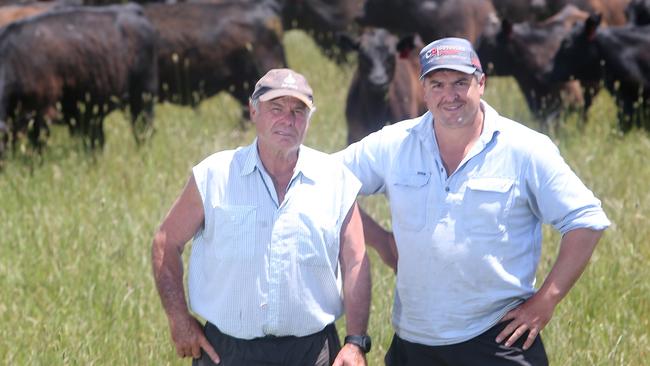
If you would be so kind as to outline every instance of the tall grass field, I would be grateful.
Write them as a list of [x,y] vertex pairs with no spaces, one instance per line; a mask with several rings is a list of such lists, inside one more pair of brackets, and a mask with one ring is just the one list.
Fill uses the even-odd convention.
[[[255,128],[241,128],[238,105],[229,95],[221,94],[202,103],[197,110],[163,103],[156,107],[156,134],[140,148],[133,141],[128,120],[122,112],[111,113],[105,123],[107,145],[102,152],[90,153],[62,127],[54,126],[44,154],[39,157],[20,147],[6,158],[0,177],[0,365],[188,365],[190,360],[177,358],[151,274],[150,251],[152,235],[188,177],[192,166],[213,152],[251,143]],[[570,165],[600,199],[613,225],[607,230],[583,276],[560,305],[542,334],[552,365],[648,365],[650,361],[650,148],[648,132],[634,131],[624,135],[617,132],[614,103],[607,93],[600,93],[584,124],[576,115],[566,115],[562,121],[546,129]],[[344,113],[345,98],[355,63],[338,66],[325,58],[305,33],[290,31],[284,37],[290,65],[307,76],[315,91],[316,110],[305,144],[330,153],[345,147],[346,137]],[[394,276],[371,249],[373,292],[369,330],[375,344],[368,356],[369,365],[381,365],[393,333],[390,321]],[[489,78],[485,99],[503,114],[537,129],[539,125],[533,121],[516,84],[510,78]],[[545,278],[557,255],[559,235],[546,227],[543,254],[538,274],[538,285]],[[385,226],[390,227],[387,204],[383,197],[362,198],[361,204]],[[337,323],[341,335],[344,331],[344,319]]]

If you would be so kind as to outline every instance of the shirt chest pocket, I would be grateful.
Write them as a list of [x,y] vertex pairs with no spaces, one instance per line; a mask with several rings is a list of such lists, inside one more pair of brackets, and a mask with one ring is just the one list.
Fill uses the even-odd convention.
[[295,212],[285,213],[277,220],[274,234],[277,256],[288,255],[296,260],[298,264],[305,266],[328,266],[336,262],[338,257],[338,234],[334,222],[334,218],[329,219],[318,214],[306,212]]
[[213,226],[213,239],[211,243],[216,258],[227,260],[251,258],[254,254],[256,234],[256,206],[248,206],[222,205],[214,207]]
[[513,198],[514,186],[514,179],[508,178],[473,178],[468,181],[463,201],[463,218],[467,232],[476,235],[496,235],[503,234],[506,230],[506,225],[507,215]]
[[394,177],[389,194],[389,199],[393,216],[393,222],[397,224],[401,228],[407,230],[418,230],[422,229],[426,221],[427,208],[427,202],[431,173],[418,171],[419,172],[403,173]]

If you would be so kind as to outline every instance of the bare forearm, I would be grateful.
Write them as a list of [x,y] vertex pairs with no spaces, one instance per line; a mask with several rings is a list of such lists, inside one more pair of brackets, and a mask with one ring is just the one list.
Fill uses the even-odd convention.
[[376,250],[384,262],[394,270],[396,270],[397,262],[397,251],[394,239],[393,238],[392,233],[386,230],[382,227],[364,211],[360,209],[361,218],[363,226],[364,238],[365,242]]
[[157,289],[164,309],[171,323],[176,317],[186,318],[190,316],[186,302],[183,284],[183,267],[181,254],[181,250],[166,245],[166,241],[163,234],[158,234],[154,240],[152,248],[152,252],[153,274]]
[[344,307],[346,315],[346,333],[355,335],[366,334],[368,323],[371,293],[371,285],[369,261],[366,254],[362,259],[346,270],[343,276]]
[[354,204],[348,214],[342,227],[340,260],[343,283],[344,309],[346,314],[346,322],[347,334],[356,335],[366,334],[367,329],[370,301],[371,286],[370,277],[370,267],[363,239],[364,235],[358,205]]
[[577,229],[566,233],[562,239],[557,260],[537,294],[538,295],[556,304],[560,302],[566,295],[584,271],[603,232],[586,229]]
[[386,241],[386,237],[391,234],[382,227],[362,209],[360,209],[360,212],[363,226],[365,242],[369,244],[374,247],[380,246]]

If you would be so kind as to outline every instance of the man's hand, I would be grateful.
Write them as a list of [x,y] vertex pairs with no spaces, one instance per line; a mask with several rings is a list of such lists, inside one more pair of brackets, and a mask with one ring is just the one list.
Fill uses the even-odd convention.
[[529,334],[523,346],[524,351],[529,348],[537,336],[550,320],[556,306],[565,296],[583,272],[603,231],[580,228],[565,233],[561,240],[559,253],[556,261],[540,289],[530,298],[518,307],[507,313],[500,321],[511,321],[497,337],[495,341],[499,343],[507,338],[505,346],[509,347],[528,330]]
[[365,355],[357,345],[351,344],[345,344],[341,349],[338,354],[332,366],[367,366]]
[[531,347],[535,339],[550,320],[553,314],[556,305],[553,301],[542,298],[539,294],[535,294],[521,305],[505,314],[500,322],[511,321],[496,338],[496,342],[500,343],[505,339],[505,346],[510,347],[523,335],[528,331],[528,335],[523,346],[524,351]]
[[197,359],[201,357],[201,348],[206,353],[215,364],[220,363],[220,357],[211,345],[207,339],[200,324],[195,318],[188,316],[178,320],[170,322],[171,333],[172,339],[175,345],[178,356],[182,358],[187,357],[191,357]]

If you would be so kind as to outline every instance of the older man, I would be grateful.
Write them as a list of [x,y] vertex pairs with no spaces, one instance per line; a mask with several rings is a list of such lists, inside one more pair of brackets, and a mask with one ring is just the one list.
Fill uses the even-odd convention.
[[[251,118],[256,127],[257,138],[251,145],[213,154],[194,167],[184,190],[175,202],[155,235],[152,251],[154,277],[170,326],[172,338],[179,356],[195,358],[195,365],[253,366],[262,365],[365,365],[365,354],[371,347],[366,333],[370,296],[370,278],[359,211],[354,201],[360,186],[358,180],[335,158],[302,145],[314,107],[311,87],[303,76],[289,69],[273,69],[259,80],[250,101]],[[189,297],[191,309],[207,321],[203,330],[189,311],[183,291],[181,254],[185,243],[193,237],[189,268]],[[346,345],[341,348],[334,322],[344,311],[346,315]]]
[[[500,115],[482,99],[486,79],[475,51],[466,39],[446,38],[428,44],[420,53],[421,81],[428,110],[423,116],[388,126],[349,147],[338,155],[362,182],[361,194],[385,193],[389,200],[394,234],[385,231],[369,218],[364,218],[364,231],[369,241],[389,265],[397,270],[396,292],[393,312],[394,338],[386,357],[386,365],[546,365],[548,361],[539,333],[549,321],[556,306],[582,273],[604,229],[610,224],[598,201],[567,165],[550,139]],[[562,235],[559,254],[552,269],[539,289],[535,289],[535,275],[541,253],[542,223],[551,223]]]

